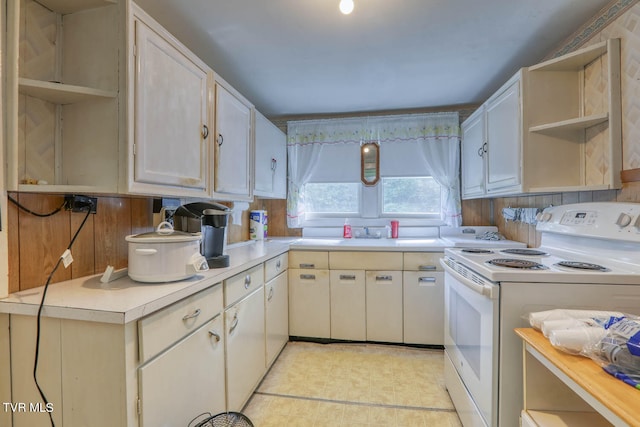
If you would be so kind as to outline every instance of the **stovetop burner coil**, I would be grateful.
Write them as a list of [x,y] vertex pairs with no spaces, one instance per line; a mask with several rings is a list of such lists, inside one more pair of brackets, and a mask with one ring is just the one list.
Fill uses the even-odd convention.
[[607,268],[600,265],[591,263],[576,261],[561,261],[555,264],[555,265],[559,266],[564,267],[583,270],[598,271],[608,271]]
[[534,249],[520,248],[515,248],[511,249],[505,249],[501,251],[502,253],[516,255],[522,255],[541,256],[545,256],[549,254],[546,252]]
[[488,249],[478,248],[464,248],[466,249],[462,249],[461,252],[475,254],[490,254],[494,252]]
[[522,269],[533,270],[539,270],[548,268],[539,263],[527,260],[508,258],[498,258],[487,261],[487,263],[497,266],[502,267]]

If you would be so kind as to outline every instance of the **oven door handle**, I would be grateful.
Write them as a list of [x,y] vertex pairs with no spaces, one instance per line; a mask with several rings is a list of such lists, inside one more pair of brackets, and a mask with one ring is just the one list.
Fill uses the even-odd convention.
[[475,292],[480,294],[488,298],[493,299],[497,299],[499,292],[496,286],[478,284],[461,275],[452,268],[441,258],[440,263],[447,273],[451,274],[459,282]]

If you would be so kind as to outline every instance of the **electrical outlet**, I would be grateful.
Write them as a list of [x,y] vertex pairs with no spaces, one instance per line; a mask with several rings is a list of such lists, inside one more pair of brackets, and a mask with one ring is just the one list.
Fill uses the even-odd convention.
[[97,210],[97,198],[80,195],[65,195],[66,209],[75,212],[86,212],[88,211],[93,214],[96,214]]

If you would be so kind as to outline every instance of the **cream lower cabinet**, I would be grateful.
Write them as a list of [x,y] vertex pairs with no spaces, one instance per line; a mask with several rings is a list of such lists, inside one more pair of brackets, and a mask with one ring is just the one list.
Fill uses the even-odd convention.
[[443,253],[404,253],[403,292],[403,307],[404,343],[411,344],[438,345],[444,345],[444,274],[438,260]]
[[322,338],[330,338],[331,334],[330,297],[330,286],[328,264],[328,251],[290,251],[288,260],[289,266],[288,276],[289,284],[289,334],[292,336]]
[[227,371],[227,393],[228,411],[240,411],[261,379],[265,372],[265,320],[264,287],[260,286],[257,290],[225,310],[225,332],[227,361],[226,365]]
[[330,327],[332,339],[362,341],[366,340],[366,312],[365,289],[365,272],[362,270],[330,270]]
[[402,271],[367,271],[365,279],[366,285],[366,340],[370,341],[403,343],[403,300]]
[[180,342],[139,368],[140,427],[168,427],[188,424],[198,414],[209,412],[214,414],[225,411],[224,332],[222,315],[218,315]]
[[266,366],[269,367],[274,361],[288,341],[289,337],[289,322],[288,279],[287,275],[288,259],[288,254],[284,253],[265,262],[264,266],[265,276],[265,334]]

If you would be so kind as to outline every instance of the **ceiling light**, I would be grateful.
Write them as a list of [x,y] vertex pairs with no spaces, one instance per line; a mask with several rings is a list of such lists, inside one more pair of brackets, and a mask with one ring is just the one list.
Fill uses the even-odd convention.
[[352,12],[354,8],[354,4],[353,0],[341,0],[339,6],[341,12],[346,15],[351,13]]

